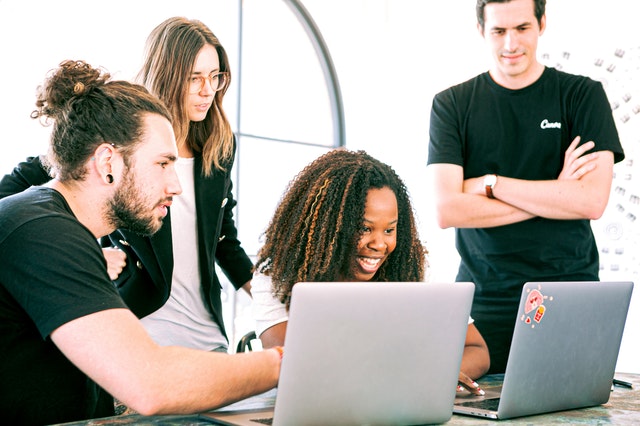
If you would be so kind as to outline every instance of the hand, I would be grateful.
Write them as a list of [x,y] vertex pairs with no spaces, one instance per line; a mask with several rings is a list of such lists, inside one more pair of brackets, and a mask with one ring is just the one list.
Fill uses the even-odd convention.
[[111,280],[115,280],[119,276],[123,269],[126,265],[126,261],[127,257],[125,252],[115,247],[108,247],[103,249],[103,254],[107,262],[107,268],[109,276]]
[[458,387],[459,388],[461,387],[467,390],[471,393],[475,395],[483,396],[486,393],[479,386],[475,381],[462,372],[459,372]]
[[577,147],[580,141],[580,136],[577,136],[572,142],[565,152],[563,168],[558,177],[558,180],[566,180],[573,179],[578,180],[582,177],[596,168],[596,160],[600,154],[597,152],[586,154],[584,153],[596,147],[594,141],[589,141],[579,147]]

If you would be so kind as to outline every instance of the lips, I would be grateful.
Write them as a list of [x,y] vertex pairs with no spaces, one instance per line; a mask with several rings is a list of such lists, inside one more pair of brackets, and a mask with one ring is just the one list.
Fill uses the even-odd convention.
[[209,103],[205,103],[203,104],[199,104],[195,105],[195,108],[199,111],[204,112],[208,111],[211,106],[211,104]]
[[362,270],[367,273],[374,273],[378,270],[382,263],[383,258],[377,258],[365,257],[359,256],[357,259],[357,263]]
[[160,214],[164,217],[167,215],[168,211],[168,207],[170,207],[172,203],[172,200],[168,200],[159,204],[157,208],[162,213]]
[[524,55],[525,54],[519,53],[513,53],[509,54],[503,54],[501,55],[503,59],[504,60],[511,63],[519,61]]

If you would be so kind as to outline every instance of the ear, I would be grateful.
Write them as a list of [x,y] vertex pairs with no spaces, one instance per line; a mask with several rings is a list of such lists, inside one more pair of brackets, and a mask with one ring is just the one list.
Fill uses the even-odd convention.
[[479,23],[477,23],[477,29],[480,35],[480,36],[484,38],[484,30],[483,26]]
[[111,162],[115,153],[115,145],[106,142],[99,145],[94,152],[94,155],[90,158],[98,174],[103,181],[109,184],[113,182],[113,177],[111,176],[112,170],[112,166]]
[[539,27],[540,27],[539,31],[539,35],[542,35],[544,32],[546,28],[546,14],[541,17]]

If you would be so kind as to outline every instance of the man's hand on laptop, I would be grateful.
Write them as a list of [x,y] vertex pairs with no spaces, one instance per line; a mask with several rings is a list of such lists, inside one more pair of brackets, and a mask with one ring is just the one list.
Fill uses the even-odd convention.
[[475,381],[462,372],[460,372],[458,382],[458,391],[463,390],[459,388],[465,389],[475,395],[483,396],[485,393],[479,386]]

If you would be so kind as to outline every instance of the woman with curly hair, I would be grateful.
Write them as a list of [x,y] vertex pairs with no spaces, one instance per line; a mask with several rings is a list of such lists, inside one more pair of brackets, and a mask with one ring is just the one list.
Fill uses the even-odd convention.
[[[258,254],[257,267],[252,281],[253,313],[256,320],[256,332],[265,348],[284,345],[292,287],[299,282],[364,281],[414,282],[424,280],[427,252],[419,238],[410,198],[405,185],[392,168],[364,152],[339,149],[324,154],[305,167],[290,183],[265,233],[265,242]],[[488,350],[481,335],[470,320],[462,363],[461,383],[474,389],[478,387],[472,379],[482,376],[489,367]]]

